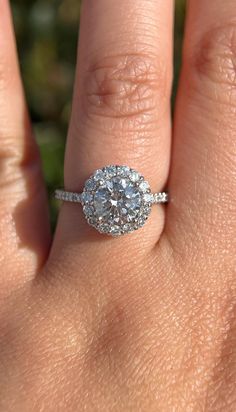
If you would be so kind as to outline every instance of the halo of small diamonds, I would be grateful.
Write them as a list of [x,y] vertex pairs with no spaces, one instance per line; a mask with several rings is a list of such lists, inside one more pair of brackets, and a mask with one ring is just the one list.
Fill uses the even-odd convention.
[[150,189],[149,183],[145,181],[143,176],[136,171],[126,166],[115,166],[111,165],[95,171],[91,177],[86,181],[83,192],[81,196],[81,202],[83,206],[83,211],[88,223],[102,233],[114,236],[130,233],[138,229],[144,225],[151,211],[151,206],[153,202],[153,196]]

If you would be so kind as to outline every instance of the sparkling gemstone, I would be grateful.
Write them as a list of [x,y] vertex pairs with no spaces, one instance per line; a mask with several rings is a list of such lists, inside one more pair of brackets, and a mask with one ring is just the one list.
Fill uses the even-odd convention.
[[140,177],[139,173],[135,171],[131,171],[130,174],[130,180],[133,182],[137,182],[140,178]]
[[96,220],[94,216],[88,216],[87,219],[88,223],[92,226],[96,225]]
[[102,217],[111,222],[111,224],[113,220],[116,223],[122,222],[123,217],[127,215],[131,216],[135,216],[138,212],[140,207],[141,200],[141,196],[139,191],[132,184],[128,179],[114,177],[110,181],[99,187],[94,196],[94,204],[95,212],[98,217]]
[[94,178],[96,181],[103,180],[104,176],[104,174],[102,170],[97,170],[94,174]]
[[[115,236],[131,232],[142,226],[145,222],[149,214],[150,206],[144,198],[144,191],[149,189],[148,183],[144,181],[142,176],[135,171],[130,172],[129,168],[125,166],[109,166],[95,172],[93,176],[87,181],[83,194],[85,205],[83,209],[86,217],[89,223],[101,232],[110,234]],[[142,183],[146,185],[141,186]],[[91,190],[93,191],[91,195]]]
[[86,204],[83,208],[84,213],[88,216],[91,216],[93,213],[93,208],[87,205]]
[[148,182],[144,181],[143,181],[139,184],[139,188],[144,192],[145,192],[149,189],[149,185]]
[[85,188],[88,190],[94,190],[96,188],[96,184],[97,184],[95,180],[91,178],[87,180],[85,184]]
[[130,172],[130,168],[127,166],[123,166],[122,169],[124,174],[126,174],[126,175]]
[[106,233],[110,232],[109,231],[109,225],[107,224],[101,224],[100,227],[100,231]]
[[130,170],[131,169],[127,166],[117,166],[117,174],[123,176],[127,176],[129,174]]
[[153,200],[153,195],[150,193],[145,193],[143,197],[144,201],[148,203],[151,203]]
[[132,225],[128,224],[125,224],[123,228],[125,231],[126,232],[132,231]]
[[82,202],[85,203],[90,203],[92,201],[93,197],[91,193],[87,192],[83,192],[82,195]]
[[119,226],[114,225],[114,226],[111,227],[110,232],[115,235],[116,235],[120,234],[121,230]]
[[103,169],[107,175],[111,177],[116,175],[117,169],[116,171],[116,166],[109,166]]

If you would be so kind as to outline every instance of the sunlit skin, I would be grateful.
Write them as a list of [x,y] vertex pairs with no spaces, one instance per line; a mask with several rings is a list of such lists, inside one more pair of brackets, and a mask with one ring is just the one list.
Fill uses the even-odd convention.
[[38,153],[32,132],[19,72],[8,0],[0,0],[0,264],[0,412],[97,412],[167,412],[236,411],[236,187],[236,13],[235,0],[188,0],[182,69],[173,124],[171,124],[170,101],[172,83],[173,15],[173,0],[84,0],[81,13],[80,38],[71,119],[68,133],[64,172],[66,189],[80,192],[86,180],[94,170],[109,164],[127,165],[142,173],[149,182],[153,192],[158,192],[169,186],[170,201],[167,207],[160,205],[154,207],[146,225],[132,234],[115,238],[100,234],[86,223],[80,205],[69,203],[62,204],[54,240],[50,236],[48,209]]

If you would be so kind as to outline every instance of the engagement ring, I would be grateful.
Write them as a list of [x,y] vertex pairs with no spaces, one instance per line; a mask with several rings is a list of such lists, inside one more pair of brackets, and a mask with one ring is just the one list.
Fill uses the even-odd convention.
[[156,193],[152,193],[149,184],[140,173],[126,166],[108,166],[101,169],[96,170],[90,178],[86,182],[82,193],[76,193],[63,190],[56,190],[55,195],[56,199],[69,202],[81,203],[83,207],[83,211],[87,222],[101,233],[116,236],[130,233],[142,227],[148,219],[153,204],[168,203],[168,195],[166,192]]

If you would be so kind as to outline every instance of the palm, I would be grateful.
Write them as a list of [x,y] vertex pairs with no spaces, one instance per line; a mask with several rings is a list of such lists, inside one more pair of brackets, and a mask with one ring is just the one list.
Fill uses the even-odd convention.
[[235,399],[235,268],[236,190],[235,171],[236,95],[235,91],[236,29],[232,19],[235,8],[234,1],[189,1],[183,68],[178,95],[173,133],[173,149],[170,163],[170,108],[172,40],[172,1],[151,0],[145,9],[141,0],[99,1],[84,1],[81,23],[79,58],[65,163],[65,188],[80,191],[84,182],[93,170],[108,164],[127,164],[142,172],[156,191],[162,190],[167,180],[171,198],[168,207],[156,206],[144,228],[131,235],[118,238],[103,237],[86,224],[79,206],[66,203],[62,206],[55,236],[51,248],[46,200],[36,148],[32,136],[18,70],[8,6],[0,1],[0,105],[1,164],[0,186],[1,194],[0,231],[1,238],[0,339],[0,401],[1,411],[200,411],[235,411]]

